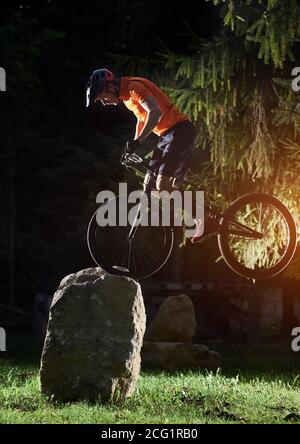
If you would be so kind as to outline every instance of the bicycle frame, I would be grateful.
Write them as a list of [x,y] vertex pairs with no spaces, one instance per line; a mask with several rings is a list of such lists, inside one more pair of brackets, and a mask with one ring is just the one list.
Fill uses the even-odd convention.
[[[151,181],[156,179],[157,175],[145,162],[143,158],[134,153],[130,154],[125,152],[121,157],[120,161],[122,165],[129,169],[140,172],[148,173],[150,177],[148,184],[144,183],[143,187],[143,191],[148,197],[151,192]],[[255,239],[259,239],[263,238],[263,234],[255,230],[250,228],[235,220],[227,217],[227,219],[231,225],[236,228],[228,229],[228,233],[233,235]],[[224,217],[224,215],[218,208],[211,205],[204,205],[204,211],[212,217],[217,218],[221,224]],[[137,211],[133,224],[129,233],[129,239],[133,238],[139,225],[140,219],[140,212],[142,204],[140,201]],[[219,230],[217,230],[214,234],[218,234]]]
[[[150,179],[154,180],[156,176],[155,172],[150,169],[146,164],[143,159],[134,153],[130,154],[125,152],[121,157],[120,161],[122,165],[129,169],[140,172],[149,173]],[[142,205],[142,201],[143,195],[149,196],[151,192],[151,187],[150,180],[148,184],[144,183],[143,186],[143,192],[142,196],[141,201],[138,206],[135,218],[128,236],[129,240],[133,238],[139,225],[140,219],[140,213]],[[134,166],[132,165],[137,165],[140,167]]]

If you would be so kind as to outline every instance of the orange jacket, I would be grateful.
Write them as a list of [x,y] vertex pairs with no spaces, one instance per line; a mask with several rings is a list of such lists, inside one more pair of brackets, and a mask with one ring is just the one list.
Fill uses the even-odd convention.
[[152,82],[147,79],[140,77],[121,77],[120,82],[119,98],[123,101],[126,107],[132,111],[140,122],[145,122],[147,113],[141,105],[141,104],[147,97],[152,96],[154,97],[162,114],[162,115],[157,125],[152,131],[159,136],[163,135],[163,134],[177,123],[188,119],[188,117],[179,111],[179,109],[174,105],[166,94]]

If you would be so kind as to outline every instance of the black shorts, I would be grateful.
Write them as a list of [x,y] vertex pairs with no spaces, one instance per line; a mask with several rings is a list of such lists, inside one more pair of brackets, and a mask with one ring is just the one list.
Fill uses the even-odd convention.
[[149,166],[157,174],[182,179],[189,167],[190,161],[195,148],[196,130],[193,124],[188,120],[178,123],[164,134],[163,136],[160,136],[157,146],[154,150],[152,156]]

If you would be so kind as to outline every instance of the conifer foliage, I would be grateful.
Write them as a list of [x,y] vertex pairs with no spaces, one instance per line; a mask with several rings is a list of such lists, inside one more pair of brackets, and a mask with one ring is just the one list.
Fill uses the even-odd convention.
[[299,204],[300,191],[300,120],[299,97],[292,87],[293,78],[292,73],[293,68],[300,65],[299,47],[300,25],[300,10],[297,0],[210,0],[219,10],[220,26],[213,37],[207,40],[199,37],[196,32],[192,32],[188,54],[178,54],[166,48],[161,54],[167,67],[175,75],[176,87],[167,85],[166,89],[180,108],[190,116],[196,124],[198,131],[198,148],[208,147],[210,154],[210,161],[200,169],[194,179],[198,186],[201,181],[202,188],[209,192],[211,198],[221,197],[228,201],[245,192],[254,191],[263,191],[276,195],[285,201],[296,217]]

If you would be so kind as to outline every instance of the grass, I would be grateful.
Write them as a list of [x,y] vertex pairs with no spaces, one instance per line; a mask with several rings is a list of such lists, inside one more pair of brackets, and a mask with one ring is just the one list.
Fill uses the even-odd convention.
[[37,351],[30,357],[25,353],[27,348],[23,345],[24,358],[17,360],[13,352],[0,359],[0,423],[106,423],[110,424],[139,423],[149,424],[154,423],[170,424],[183,423],[300,423],[300,378],[297,369],[298,362],[285,361],[280,370],[274,370],[276,361],[267,363],[262,357],[254,357],[247,365],[247,369],[236,369],[237,362],[235,357],[234,366],[230,366],[230,360],[226,363],[223,370],[213,373],[202,371],[189,371],[170,373],[163,371],[142,371],[135,394],[124,402],[105,405],[83,402],[64,404],[55,404],[40,393],[38,373],[38,356]]

